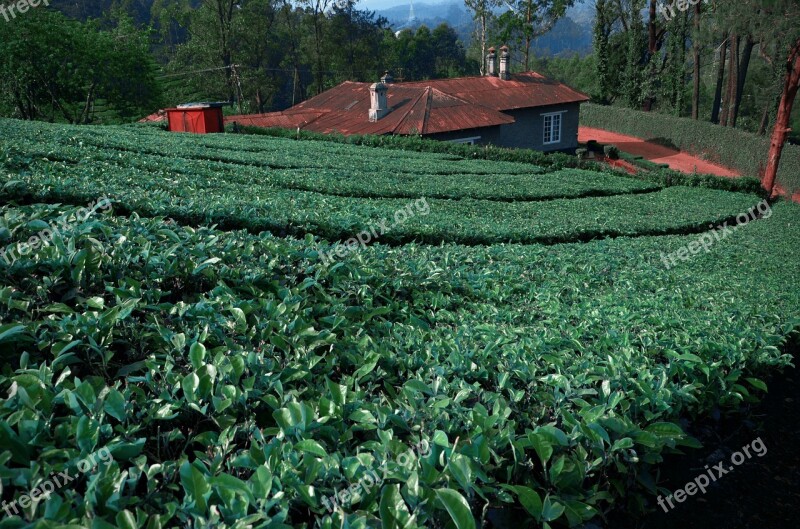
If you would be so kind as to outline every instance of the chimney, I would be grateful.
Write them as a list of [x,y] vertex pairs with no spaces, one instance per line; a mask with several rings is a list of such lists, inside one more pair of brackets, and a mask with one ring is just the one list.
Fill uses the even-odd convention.
[[499,76],[501,80],[510,80],[510,72],[509,67],[510,57],[509,48],[505,45],[501,47],[500,60],[500,65]]
[[381,79],[381,82],[386,85],[393,84],[394,80],[393,76],[387,71],[389,70],[385,71],[384,75]]
[[388,113],[387,94],[388,86],[382,82],[378,83],[375,83],[370,86],[370,99],[369,122],[376,122]]
[[497,68],[495,48],[491,46],[488,51],[487,58],[486,76],[497,76]]

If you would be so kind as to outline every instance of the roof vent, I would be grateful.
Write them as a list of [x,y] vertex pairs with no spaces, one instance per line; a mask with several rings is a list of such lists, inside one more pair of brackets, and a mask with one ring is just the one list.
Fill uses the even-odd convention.
[[486,76],[497,76],[497,65],[495,49],[494,47],[490,47],[488,51],[487,58]]
[[370,99],[369,122],[376,122],[386,115],[388,112],[387,93],[388,89],[387,85],[382,82],[378,83],[375,83],[370,86]]
[[501,80],[510,80],[510,75],[509,67],[510,57],[509,48],[505,45],[500,48],[500,65],[499,76]]

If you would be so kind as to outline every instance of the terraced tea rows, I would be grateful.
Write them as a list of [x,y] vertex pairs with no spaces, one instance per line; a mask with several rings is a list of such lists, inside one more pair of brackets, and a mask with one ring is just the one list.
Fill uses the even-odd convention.
[[[324,153],[310,154],[316,144],[278,139],[268,152],[221,153],[191,144],[192,137],[126,130],[118,137],[80,128],[47,136],[41,126],[26,127],[15,124],[17,135],[5,144],[7,165],[21,164],[23,171],[6,172],[5,181],[16,182],[6,189],[7,197],[23,196],[31,200],[66,201],[80,205],[100,194],[114,198],[121,209],[148,215],[168,215],[188,223],[208,222],[227,227],[301,236],[311,233],[332,239],[347,239],[372,226],[377,220],[390,219],[413,198],[429,198],[430,214],[414,216],[381,236],[381,243],[409,242],[483,244],[502,242],[545,243],[580,241],[599,237],[694,232],[744,213],[759,200],[756,196],[717,190],[674,187],[661,190],[654,184],[610,174],[568,169],[543,173],[541,168],[510,163],[521,173],[527,168],[528,174],[480,175],[462,171],[462,163],[472,163],[479,171],[497,167],[499,162],[442,161],[440,155],[427,160],[420,154],[411,157],[407,170],[429,171],[429,163],[445,164],[452,175],[366,172],[358,168],[373,164],[371,148],[352,148],[351,158],[361,162],[343,170],[350,162],[330,162],[339,169],[316,169],[327,162]],[[282,156],[290,169],[269,169],[275,156]],[[348,146],[333,144],[337,151]],[[133,153],[140,148],[147,154]]]
[[[553,527],[599,522],[618,501],[652,508],[663,456],[697,443],[678,426],[714,408],[728,409],[761,396],[764,376],[792,360],[782,349],[800,323],[800,275],[800,206],[775,203],[768,218],[750,223],[676,267],[666,268],[659,257],[690,245],[706,225],[749,210],[758,196],[703,188],[657,188],[618,176],[572,170],[481,176],[480,161],[460,177],[423,172],[395,177],[332,168],[315,180],[315,169],[271,170],[254,163],[212,161],[208,144],[253,149],[246,138],[202,138],[116,128],[80,128],[0,122],[17,135],[0,135],[1,198],[40,204],[0,206],[0,250],[14,249],[56,225],[51,241],[0,263],[0,469],[7,498],[19,499],[53,474],[76,471],[77,461],[106,449],[113,459],[20,511],[25,518],[84,527],[407,527],[478,527],[494,512],[508,510]],[[430,209],[388,231],[376,244],[344,254],[330,267],[319,258],[346,238],[423,196]],[[56,202],[85,206],[106,193],[114,198],[113,212],[70,221],[77,207],[52,205]],[[174,158],[87,145],[107,141],[176,150]],[[341,149],[354,158],[380,152],[334,144],[319,147],[320,155]],[[274,148],[303,150],[312,159],[317,143],[281,140]],[[503,241],[576,241],[606,235],[619,237],[568,244],[496,244]],[[381,482],[342,496],[374,472]],[[417,167],[454,161],[419,154]],[[373,185],[380,198],[339,196],[368,193]],[[307,234],[301,240],[260,232]],[[616,196],[579,197],[602,189]],[[206,155],[199,161],[192,156],[203,142]],[[319,181],[318,191],[292,189]],[[459,200],[432,198],[435,190]],[[553,198],[564,191],[579,198]]]

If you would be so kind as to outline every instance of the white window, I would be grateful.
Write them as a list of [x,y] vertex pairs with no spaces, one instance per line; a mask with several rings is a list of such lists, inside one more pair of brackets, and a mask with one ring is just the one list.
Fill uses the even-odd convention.
[[474,137],[462,138],[458,139],[450,140],[451,143],[464,144],[474,145],[477,141],[481,139],[481,136],[478,136]]
[[543,144],[550,144],[559,143],[561,140],[561,132],[562,112],[558,112],[556,113],[542,114],[543,118]]

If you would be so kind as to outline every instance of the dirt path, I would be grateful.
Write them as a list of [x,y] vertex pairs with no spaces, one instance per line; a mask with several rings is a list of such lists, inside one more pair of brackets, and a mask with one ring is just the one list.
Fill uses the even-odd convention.
[[642,156],[646,159],[655,163],[667,163],[671,169],[686,173],[696,172],[728,177],[734,177],[741,176],[741,173],[729,168],[714,164],[680,151],[659,145],[634,137],[594,128],[580,126],[578,136],[578,142],[585,143],[592,139],[603,144],[613,144],[622,151],[634,155]]

